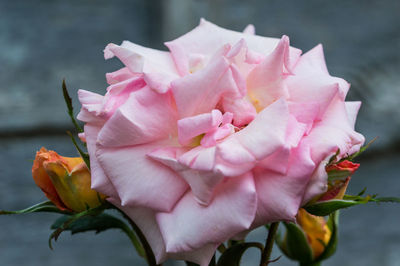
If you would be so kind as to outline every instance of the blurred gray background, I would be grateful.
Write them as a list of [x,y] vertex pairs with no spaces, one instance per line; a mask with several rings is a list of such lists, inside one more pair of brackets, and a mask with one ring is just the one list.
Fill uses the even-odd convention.
[[[289,36],[292,45],[306,51],[319,43],[323,44],[330,74],[343,77],[353,85],[348,99],[364,101],[356,127],[369,139],[380,136],[373,146],[361,159],[362,166],[351,182],[350,192],[356,193],[367,187],[369,192],[400,197],[400,181],[399,177],[400,151],[400,0],[383,0],[379,1],[359,0],[326,1],[318,0],[301,1],[257,0],[248,1],[234,0],[147,0],[143,1],[125,0],[77,0],[73,1],[45,0],[0,1],[0,209],[18,209],[46,199],[32,181],[30,170],[35,151],[44,146],[66,156],[75,156],[76,153],[65,132],[71,129],[60,89],[61,80],[65,77],[77,111],[79,107],[75,94],[80,88],[104,93],[106,86],[104,74],[122,66],[117,60],[104,61],[102,51],[109,42],[119,43],[126,39],[145,46],[164,49],[162,43],[177,37],[196,26],[201,16],[221,26],[240,31],[249,23],[255,24],[258,34],[272,37]],[[27,265],[55,266],[72,265],[146,265],[136,255],[127,238],[121,232],[111,231],[96,236],[90,233],[72,237],[67,233],[62,235],[52,251],[47,247],[47,238],[51,232],[49,227],[55,216],[51,214],[0,217],[0,265],[12,266]],[[339,246],[336,254],[323,265],[355,266],[360,265],[400,266],[400,205],[388,204],[379,206],[371,204],[342,211]],[[251,251],[244,256],[243,265],[257,265],[258,255],[256,251]],[[261,229],[250,234],[250,239],[264,241],[265,231]],[[275,265],[297,265],[282,257]],[[168,261],[165,265],[184,265]],[[274,256],[278,256],[280,251],[274,250]]]

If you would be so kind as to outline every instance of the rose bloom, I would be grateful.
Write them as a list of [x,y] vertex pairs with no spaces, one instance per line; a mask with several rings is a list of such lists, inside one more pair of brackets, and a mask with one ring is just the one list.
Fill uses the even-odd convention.
[[261,225],[277,221],[294,221],[299,208],[314,197],[327,190],[327,175],[325,167],[330,157],[340,150],[339,157],[357,152],[364,141],[363,136],[353,130],[360,102],[344,102],[350,86],[344,79],[330,76],[326,67],[321,44],[301,56],[301,50],[291,47],[287,35],[280,39],[257,36],[252,25],[248,26],[243,33],[224,29],[202,19],[198,27],[175,40],[166,43],[169,52],[150,49],[125,41],[121,45],[109,44],[104,51],[106,60],[115,56],[126,66],[106,75],[109,86],[105,96],[82,90],[78,92],[82,108],[78,118],[85,123],[85,136],[90,157],[93,188],[109,197],[109,201],[119,207],[136,222],[147,238],[159,263],[169,258],[186,260],[207,266],[219,244],[229,239],[244,237],[248,231]]

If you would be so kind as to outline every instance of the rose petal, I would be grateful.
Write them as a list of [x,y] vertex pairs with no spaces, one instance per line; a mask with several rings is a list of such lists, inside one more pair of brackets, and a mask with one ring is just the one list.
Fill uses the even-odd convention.
[[107,196],[115,198],[119,198],[118,194],[113,185],[104,172],[98,161],[97,157],[93,155],[96,153],[96,142],[98,134],[100,127],[95,125],[86,124],[84,128],[85,133],[88,152],[91,156],[90,157],[91,184],[91,188]]
[[111,147],[127,146],[147,143],[153,141],[166,138],[176,132],[176,114],[171,101],[171,97],[169,93],[165,94],[160,94],[155,92],[146,86],[145,88],[131,93],[128,99],[111,117],[105,124],[99,133],[98,141],[102,146]]
[[207,132],[215,130],[222,122],[222,114],[219,110],[215,109],[208,113],[201,114],[194,116],[185,118],[178,120],[178,137],[180,145],[187,145],[191,142],[193,138]]
[[[240,131],[232,135],[217,145],[217,153],[220,158],[226,162],[233,165],[239,166],[243,163],[243,171],[247,171],[248,163],[255,162],[257,160],[261,160],[270,155],[284,145],[287,125],[289,117],[287,103],[283,100],[278,100],[260,112],[254,120],[246,127]],[[225,170],[230,170],[220,166],[215,167],[224,173],[224,175],[231,175]]]
[[206,207],[200,205],[194,200],[191,192],[189,192],[181,199],[170,213],[158,213],[157,218],[166,246],[167,252],[175,252],[188,251],[202,247],[210,243],[220,243],[225,241],[239,232],[248,228],[251,224],[253,220],[257,204],[253,178],[251,174],[247,174],[236,178],[228,179],[219,185],[216,189],[215,197],[212,203]]
[[312,173],[315,167],[314,163],[311,159],[309,146],[305,145],[301,145],[290,152],[291,154],[289,160],[289,168],[287,173],[283,174],[259,168],[254,171],[254,175],[258,198],[258,207],[256,217],[252,227],[256,227],[268,223],[278,221],[294,221],[299,207],[300,207],[305,189]]
[[127,147],[109,148],[98,146],[96,155],[105,173],[111,181],[116,189],[123,205],[136,206],[142,206],[156,210],[169,211],[183,194],[187,189],[187,185],[177,174],[167,167],[147,157],[146,155],[157,148],[163,147],[170,144],[160,142]]

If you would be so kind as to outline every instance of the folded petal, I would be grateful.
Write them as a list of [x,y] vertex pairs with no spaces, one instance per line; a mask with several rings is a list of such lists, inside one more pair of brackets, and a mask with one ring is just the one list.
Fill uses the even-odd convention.
[[102,114],[102,110],[104,103],[104,96],[91,92],[84,90],[78,90],[78,98],[82,106],[77,118],[81,121],[94,124],[94,123],[99,124],[104,123],[105,118]]
[[231,112],[233,115],[233,125],[240,127],[240,126],[244,126],[248,124],[256,117],[257,113],[256,109],[254,107],[248,100],[244,98],[240,98],[238,99],[236,98],[224,97],[222,101],[223,108],[225,112]]
[[110,85],[126,80],[133,77],[135,75],[126,67],[124,67],[116,71],[109,73],[106,74],[107,83]]
[[178,173],[189,185],[196,200],[201,204],[208,205],[211,200],[214,188],[222,181],[223,177],[220,173],[216,173],[212,171],[215,162],[215,147],[211,148],[204,148],[200,146],[189,151],[188,148],[169,147],[158,149],[148,154],[149,157],[166,165]]
[[249,174],[233,178],[227,179],[216,188],[215,197],[210,205],[206,207],[198,204],[194,199],[192,193],[188,192],[177,204],[173,210],[169,213],[158,213],[157,218],[166,246],[167,252],[175,252],[188,251],[199,248],[211,243],[221,243],[226,240],[249,227],[253,220],[257,205],[253,176]]
[[147,154],[156,149],[164,147],[171,143],[155,143],[132,146],[128,147],[110,148],[99,146],[97,150],[96,155],[106,175],[110,179],[117,191],[123,205],[134,206],[141,206],[156,210],[169,211],[188,188],[186,182],[173,171],[164,165],[149,158]]
[[177,107],[178,112],[180,117],[186,117],[208,112],[214,108],[220,100],[223,94],[229,93],[232,94],[240,94],[240,89],[237,84],[227,59],[221,56],[202,69],[193,74],[185,76],[172,82],[171,87]]
[[186,145],[190,143],[192,139],[200,135],[214,130],[221,124],[222,120],[222,114],[219,110],[215,109],[211,111],[212,112],[196,115],[197,116],[188,117],[178,120],[178,135],[179,141],[181,145]]
[[124,64],[132,73],[146,73],[155,72],[168,74],[172,75],[176,75],[176,69],[173,61],[169,53],[167,52],[144,47],[130,42],[125,40],[120,46],[110,43],[104,50],[106,60],[114,56],[118,57]]
[[304,77],[298,81],[294,81],[294,84],[301,82],[302,83],[306,82],[306,78],[312,85],[314,80],[319,84],[325,83],[326,85],[333,84],[338,84],[339,95],[343,101],[350,87],[348,82],[341,78],[330,76],[327,70],[323,53],[322,45],[318,45],[300,57],[293,71],[294,75]]
[[243,33],[253,35],[255,35],[255,28],[253,24],[248,24],[250,25],[247,25],[245,29],[244,28]]
[[[260,112],[252,122],[248,126],[227,138],[217,145],[217,156],[227,163],[238,166],[243,165],[243,172],[248,170],[249,163],[256,163],[256,160],[261,160],[270,155],[285,144],[286,129],[289,118],[288,108],[286,102],[283,100],[278,100]],[[217,164],[217,168],[226,175],[231,175],[225,170],[230,170],[225,167],[219,167]]]
[[321,161],[331,154],[336,152],[339,148],[341,156],[352,153],[359,149],[364,142],[364,137],[360,134],[354,131],[352,121],[349,120],[345,103],[340,98],[340,96],[336,96],[335,98],[329,106],[321,121],[316,123],[309,135],[303,139],[310,144],[312,157],[313,161],[317,163]]
[[287,36],[283,36],[281,40],[273,52],[269,54],[266,58],[251,71],[247,77],[247,81],[248,95],[253,104],[259,112],[261,110],[279,98],[288,98],[289,95],[285,84],[283,81],[287,75],[287,71],[291,71],[291,67],[289,63],[289,39]]
[[356,118],[359,110],[361,106],[361,102],[357,101],[353,101],[355,102],[345,102],[345,105],[348,116],[349,121],[352,128],[354,129],[356,121]]
[[147,87],[130,94],[128,99],[111,117],[105,124],[99,133],[98,141],[102,146],[111,147],[127,146],[141,144],[166,138],[170,135],[176,134],[176,113],[169,93],[164,94],[160,94]]
[[315,167],[314,163],[311,159],[309,146],[305,145],[301,145],[290,152],[288,173],[284,174],[259,168],[254,170],[254,175],[258,198],[258,207],[256,217],[252,227],[256,227],[268,223],[279,221],[294,221],[299,207],[300,207],[306,186]]
[[302,202],[302,206],[306,204],[315,197],[327,191],[328,187],[328,175],[325,169],[326,165],[328,164],[329,160],[335,153],[333,151],[332,153],[322,160],[312,174],[309,182],[305,191],[304,196]]
[[[189,73],[188,59],[190,55],[194,53],[197,54],[212,55],[221,47],[227,43],[233,45],[242,39],[244,39],[251,50],[259,53],[266,54],[270,53],[279,41],[278,39],[258,36],[257,35],[245,34],[221,28],[203,19],[201,19],[199,26],[175,40],[165,43],[171,52],[173,58],[180,75],[185,75]],[[202,45],[198,45],[200,41]]]
[[91,188],[105,195],[118,199],[118,194],[113,185],[104,172],[97,158],[94,154],[96,153],[96,142],[98,134],[100,127],[95,125],[86,124],[84,128],[87,146],[88,152],[91,155],[90,158],[91,186]]

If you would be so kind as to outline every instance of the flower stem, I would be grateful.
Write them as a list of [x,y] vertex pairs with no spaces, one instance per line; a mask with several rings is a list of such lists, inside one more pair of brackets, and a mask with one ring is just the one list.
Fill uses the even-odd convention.
[[299,265],[300,266],[321,266],[321,262],[317,262],[307,263],[300,262]]
[[151,248],[144,235],[134,221],[129,218],[131,217],[128,216],[122,211],[118,208],[116,208],[123,216],[129,223],[134,231],[138,237],[143,247],[145,254],[145,258],[149,266],[161,266],[161,264],[158,265],[156,262],[154,254]]
[[267,266],[270,262],[270,258],[274,242],[275,236],[276,235],[279,224],[279,222],[274,222],[276,223],[272,223],[269,229],[268,234],[268,235],[264,249],[262,253],[261,261],[260,262],[260,266]]

